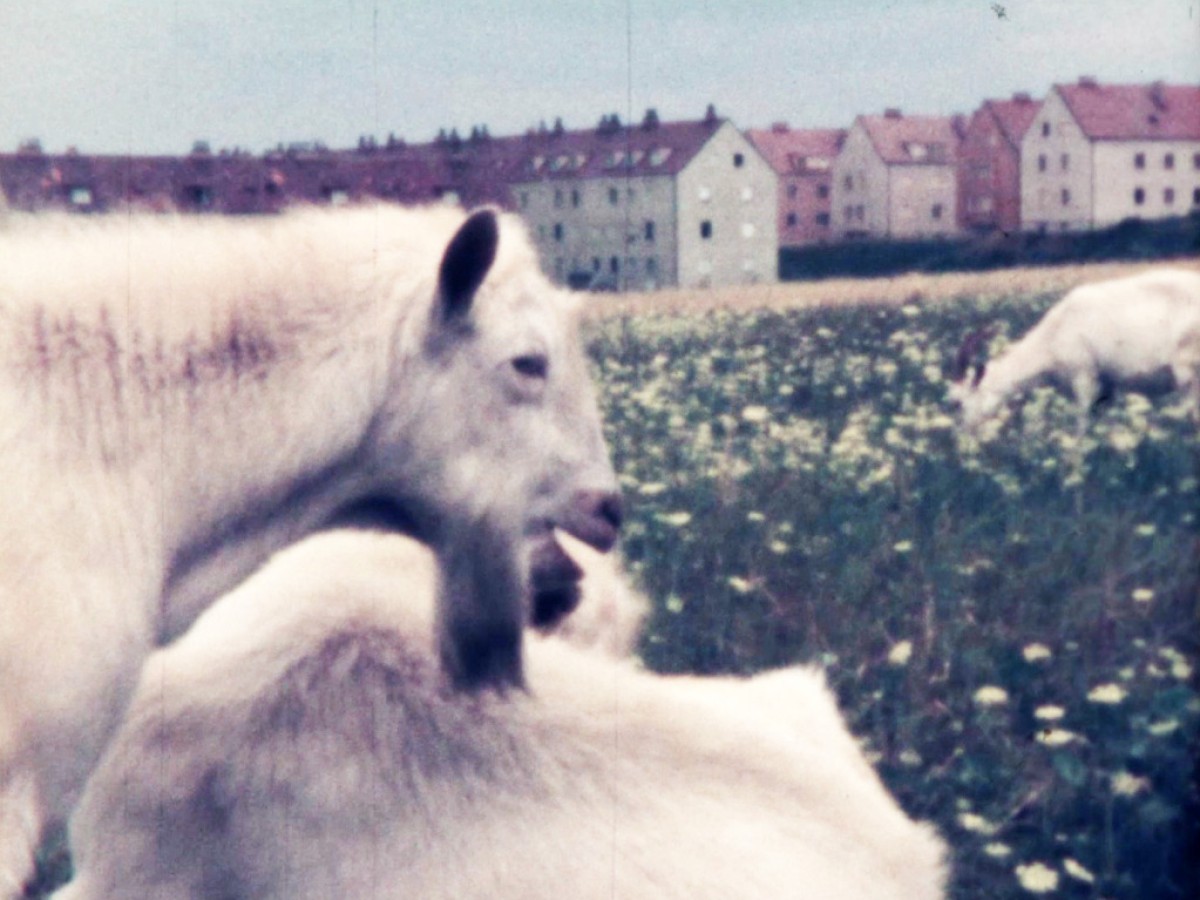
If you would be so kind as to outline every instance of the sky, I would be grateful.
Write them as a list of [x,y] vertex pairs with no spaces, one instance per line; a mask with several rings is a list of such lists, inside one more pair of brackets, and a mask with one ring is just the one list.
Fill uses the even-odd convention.
[[1200,83],[1200,0],[613,0],[0,0],[0,153],[36,137],[48,152],[184,154],[200,139],[216,149],[237,147],[258,153],[284,143],[318,141],[335,148],[354,146],[362,134],[428,142],[441,130],[486,125],[492,135],[515,134],[561,117],[567,128],[592,128],[606,113],[638,121],[651,106],[663,121],[700,118],[709,103],[743,129],[784,121],[795,127],[849,127],[856,115],[895,107],[912,114],[969,113],[983,101],[1025,90],[1040,98],[1053,85],[1089,75],[1111,83]]

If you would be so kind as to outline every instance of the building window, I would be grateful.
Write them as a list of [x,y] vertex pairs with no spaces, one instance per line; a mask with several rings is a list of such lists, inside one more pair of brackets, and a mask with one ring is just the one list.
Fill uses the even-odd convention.
[[610,205],[617,205],[619,201],[619,190],[615,187],[610,187],[608,191],[608,197]]
[[865,209],[864,205],[860,204],[855,209],[855,215],[856,219],[860,222],[864,220],[865,213]]
[[1071,197],[1069,189],[1065,188],[1061,190],[1060,196],[1061,204],[1064,206],[1070,206]]
[[1047,169],[1047,158],[1045,154],[1040,154],[1038,157],[1038,172],[1045,172]]
[[735,168],[741,168],[744,164],[744,154],[740,153],[733,153],[733,164]]
[[700,224],[700,237],[705,240],[712,238],[712,225],[711,220],[703,220]]
[[609,261],[610,272],[615,275],[620,273],[620,259],[616,256],[612,256]]
[[562,223],[555,223],[553,227],[553,237],[556,242],[561,242],[564,237],[564,228]]
[[1175,190],[1169,187],[1164,189],[1163,200],[1165,205],[1173,205],[1175,198]]
[[653,243],[656,238],[655,222],[651,220],[646,220],[644,224],[644,240],[649,243]]
[[1133,201],[1135,205],[1143,205],[1145,200],[1145,193],[1144,188],[1138,187],[1133,190]]
[[1065,172],[1069,170],[1069,154],[1065,153],[1061,155],[1060,160],[1061,170]]
[[72,205],[77,206],[91,206],[93,199],[93,195],[91,189],[87,187],[72,187],[69,192],[69,198]]
[[827,228],[830,223],[830,218],[829,213],[825,212],[816,213],[815,219],[816,225]]
[[648,276],[656,276],[658,272],[658,263],[656,257],[647,257],[645,263],[645,271]]
[[1144,152],[1139,152],[1134,154],[1134,167],[1138,170],[1142,170],[1145,168],[1146,160]]
[[1042,123],[1041,129],[1041,133],[1043,137],[1049,137],[1051,133],[1051,126],[1048,121]]
[[571,194],[572,206],[576,208],[580,207],[581,197],[579,189],[572,189]]
[[1175,158],[1173,153],[1166,153],[1164,156],[1164,168],[1168,170],[1173,170],[1175,166]]
[[787,197],[790,199],[795,199],[798,195],[798,184],[792,183],[787,186]]
[[817,186],[816,193],[818,198],[823,199],[827,199],[829,195],[829,186],[826,184],[821,184]]
[[592,270],[597,273],[600,271],[602,263],[600,257],[592,257]]
[[940,220],[943,212],[943,204],[938,203],[931,206],[931,217],[935,220]]
[[798,216],[795,212],[791,212],[786,215],[786,226],[790,228],[798,226]]

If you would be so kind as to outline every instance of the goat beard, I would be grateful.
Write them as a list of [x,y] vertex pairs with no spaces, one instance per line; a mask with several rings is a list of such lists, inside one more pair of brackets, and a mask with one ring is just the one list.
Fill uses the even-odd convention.
[[530,624],[541,630],[549,630],[557,625],[578,606],[581,598],[580,582],[583,576],[583,570],[564,550],[551,533],[535,540],[530,556],[530,577],[531,595]]

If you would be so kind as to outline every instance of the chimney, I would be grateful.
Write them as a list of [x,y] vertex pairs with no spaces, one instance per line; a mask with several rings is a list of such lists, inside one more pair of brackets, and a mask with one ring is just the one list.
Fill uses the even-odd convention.
[[788,133],[789,129],[788,123],[785,121],[778,121],[771,124],[771,131],[776,134],[784,134]]
[[884,117],[890,119],[898,119],[902,118],[902,113],[900,109],[892,107],[884,109]]
[[715,105],[710,102],[707,106],[704,119],[705,124],[715,124],[718,120]]
[[658,114],[655,108],[647,108],[642,124],[643,130],[652,130],[658,127],[660,123]]
[[1150,85],[1149,90],[1149,95],[1152,103],[1157,110],[1161,111],[1165,111],[1167,107],[1165,92],[1165,85],[1163,81],[1157,80]]
[[1019,103],[1031,103],[1032,99],[1031,94],[1027,92],[1015,92],[1012,97],[1013,101]]
[[1095,89],[1099,87],[1098,81],[1095,76],[1085,75],[1078,78],[1078,85],[1081,87],[1091,89]]

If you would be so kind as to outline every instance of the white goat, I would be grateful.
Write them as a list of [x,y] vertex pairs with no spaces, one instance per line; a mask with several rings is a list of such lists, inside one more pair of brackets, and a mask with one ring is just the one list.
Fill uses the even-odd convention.
[[931,827],[911,822],[891,797],[851,736],[819,671],[802,666],[750,679],[657,676],[595,650],[581,650],[557,638],[532,638],[526,649],[528,691],[468,693],[449,691],[432,638],[434,563],[426,549],[403,536],[339,533],[319,535],[287,550],[206,612],[180,640],[150,657],[125,721],[91,780],[70,826],[77,873],[59,900],[200,900],[207,897],[301,900],[368,898],[579,900],[779,900],[785,898],[924,900],[943,896],[946,848]]
[[[282,547],[364,506],[389,508],[432,544],[500,504],[531,544],[536,621],[551,622],[574,603],[572,573],[552,535],[556,527],[604,548],[614,542],[620,516],[616,488],[575,323],[576,300],[547,283],[520,221],[494,212],[374,207],[336,211],[303,210],[271,219],[30,217],[0,233],[0,897],[20,895],[44,827],[64,820],[128,701],[142,663],[155,644],[183,631],[204,608]],[[519,684],[525,593],[450,591],[439,615],[441,657],[460,684]]]
[[998,412],[1009,398],[1020,397],[1031,387],[1044,381],[1070,393],[1078,404],[1078,435],[1086,430],[1092,408],[1120,388],[1153,395],[1175,389],[1186,397],[1194,418],[1200,418],[1200,272],[1185,270],[1156,270],[1128,277],[1076,287],[1046,313],[1037,325],[990,363],[978,360],[987,332],[968,334],[957,356],[949,398],[960,405],[963,424],[972,431]]

